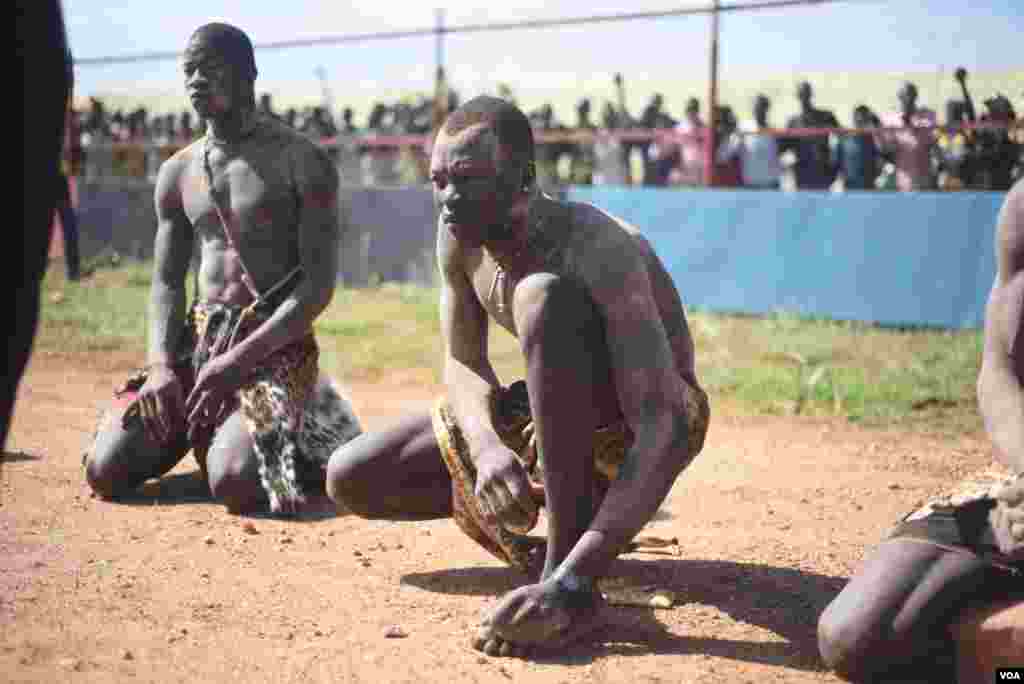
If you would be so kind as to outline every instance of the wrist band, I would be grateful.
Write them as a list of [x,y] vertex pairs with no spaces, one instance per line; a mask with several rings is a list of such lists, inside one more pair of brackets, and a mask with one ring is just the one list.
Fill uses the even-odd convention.
[[561,587],[567,591],[576,593],[593,591],[594,587],[594,580],[590,577],[582,577],[570,571],[566,571],[558,575],[555,582]]

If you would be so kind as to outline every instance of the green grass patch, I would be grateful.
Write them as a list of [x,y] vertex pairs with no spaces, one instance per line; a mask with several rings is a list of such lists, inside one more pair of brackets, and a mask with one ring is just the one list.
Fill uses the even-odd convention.
[[[803,318],[783,312],[761,317],[690,312],[689,319],[697,350],[698,374],[713,398],[750,413],[792,413],[841,416],[869,425],[916,424],[953,431],[980,429],[974,390],[982,351],[981,331],[897,330],[850,322]],[[330,307],[315,324],[325,370],[348,380],[377,381],[396,376],[441,382],[441,346],[437,289],[410,285],[386,284],[367,289],[339,289]],[[58,269],[51,269],[44,282],[42,315],[36,350],[86,356],[96,351],[119,350],[144,356],[150,265],[126,261],[113,268],[102,268],[81,283],[67,283]],[[493,325],[489,343],[492,362],[504,382],[523,376],[523,365],[516,339]]]
[[726,316],[696,312],[689,317],[697,349],[698,374],[713,396],[732,398],[752,411],[840,415],[866,423],[919,422],[961,431],[978,429],[975,389],[982,351],[981,331],[899,330],[852,322],[800,318],[784,312],[764,317]]
[[51,267],[43,281],[42,314],[35,344],[35,350],[59,353],[73,353],[117,350],[121,349],[142,351],[144,347],[150,268],[145,264],[126,262],[117,268],[94,271],[92,276],[77,282],[67,282],[58,268]]

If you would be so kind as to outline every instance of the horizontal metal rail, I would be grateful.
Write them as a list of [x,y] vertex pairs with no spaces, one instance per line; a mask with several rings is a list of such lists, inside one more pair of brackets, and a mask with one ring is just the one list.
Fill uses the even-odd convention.
[[[442,35],[530,29],[542,29],[589,24],[645,20],[712,13],[714,9],[710,6],[646,12],[626,12],[602,15],[470,24],[338,35],[268,42],[254,45],[255,50],[275,50],[326,45],[335,45]],[[179,51],[156,51],[135,54],[77,58],[73,59],[76,66],[95,66],[152,61],[165,61],[179,58],[183,54]],[[718,5],[717,11],[722,12],[731,12],[776,9],[795,6],[818,5],[840,2],[847,2],[851,0],[756,0],[752,2],[735,2]]]

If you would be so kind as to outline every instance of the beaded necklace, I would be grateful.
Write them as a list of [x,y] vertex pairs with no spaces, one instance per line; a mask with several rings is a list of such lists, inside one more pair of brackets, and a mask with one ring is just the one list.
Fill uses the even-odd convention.
[[507,264],[511,265],[530,249],[534,237],[541,227],[542,221],[538,221],[536,226],[531,225],[524,240],[515,252],[500,259],[495,254],[488,252],[495,263],[496,267],[488,295],[488,301],[493,300],[495,292],[499,291],[499,298],[495,301],[499,313],[505,313],[506,309],[505,305],[507,282]]

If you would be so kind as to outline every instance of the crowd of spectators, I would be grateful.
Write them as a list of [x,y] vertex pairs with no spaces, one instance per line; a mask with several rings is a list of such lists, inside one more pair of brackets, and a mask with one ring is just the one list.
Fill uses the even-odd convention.
[[[815,106],[812,84],[799,82],[794,93],[800,110],[781,127],[771,125],[771,101],[767,95],[757,94],[751,103],[752,123],[742,126],[731,106],[718,106],[714,119],[716,147],[712,162],[715,186],[758,189],[859,190],[894,190],[907,191],[972,189],[1005,191],[1024,173],[1024,130],[1008,98],[1000,94],[983,100],[985,110],[979,114],[967,86],[967,71],[961,68],[954,73],[963,98],[948,101],[942,126],[935,113],[919,104],[917,87],[908,81],[898,90],[899,111],[879,115],[863,103],[851,111],[852,128],[842,127],[833,111]],[[639,148],[641,177],[637,182],[651,186],[701,186],[706,184],[705,146],[708,133],[697,98],[687,100],[681,121],[665,112],[663,96],[655,94],[637,119],[622,105],[606,104],[601,123],[589,142],[550,148],[542,161],[556,169],[561,155],[596,164],[584,174],[571,171],[562,183],[629,183],[629,157]],[[534,120],[541,132],[559,132],[562,127],[550,117],[546,106]],[[653,139],[636,141],[627,136],[608,135],[618,129],[653,129]],[[589,101],[583,100],[576,129],[592,128],[583,113],[591,110]],[[609,150],[609,139],[618,147],[617,153]]]
[[[969,189],[1005,190],[1024,173],[1024,131],[1009,100],[1001,94],[984,100],[984,112],[978,112],[967,86],[967,72],[961,68],[954,73],[962,98],[947,101],[942,125],[935,112],[919,104],[917,87],[908,81],[898,90],[899,111],[879,115],[863,103],[851,112],[852,128],[843,128],[832,111],[816,107],[812,84],[799,82],[795,91],[800,111],[780,127],[772,126],[770,97],[758,93],[751,103],[752,121],[742,126],[731,106],[719,106],[714,117],[716,147],[712,164],[715,186],[760,189],[866,190],[946,190]],[[655,94],[637,117],[627,108],[623,78],[615,75],[616,99],[604,103],[596,118],[589,98],[579,100],[575,121],[570,126],[558,121],[549,103],[527,113],[539,139],[537,157],[538,177],[542,185],[583,184],[639,184],[651,186],[702,186],[707,184],[705,159],[708,130],[698,98],[688,98],[680,121],[667,112],[662,94]],[[427,147],[417,142],[432,131],[437,119],[435,97],[374,104],[362,129],[355,126],[353,109],[345,107],[336,121],[329,106],[276,110],[269,94],[261,95],[257,109],[323,142],[337,163],[343,182],[352,185],[401,185],[427,182]],[[89,176],[112,169],[114,173],[153,177],[162,160],[202,133],[203,124],[188,113],[152,116],[144,109],[108,112],[100,100],[92,99],[88,110],[73,113],[79,172]],[[458,105],[458,95],[450,90],[445,104],[448,111]],[[512,99],[511,91],[504,86],[499,94]],[[144,142],[141,146],[98,144]]]
[[[409,144],[393,147],[378,145],[366,137],[423,136],[433,129],[434,99],[420,97],[412,101],[404,100],[389,104],[379,103],[372,106],[364,129],[357,128],[353,109],[345,106],[336,120],[329,107],[320,105],[280,110],[274,108],[271,94],[262,94],[256,105],[260,112],[324,142],[329,153],[337,161],[343,182],[358,185],[392,185],[418,182],[426,177],[427,161],[421,146]],[[154,178],[161,162],[183,146],[204,134],[204,123],[187,110],[177,114],[152,115],[143,107],[126,113],[120,110],[108,111],[101,99],[91,98],[88,109],[73,111],[70,125],[74,142],[75,173],[91,178],[108,174]],[[449,99],[449,108],[458,105],[454,92]]]

